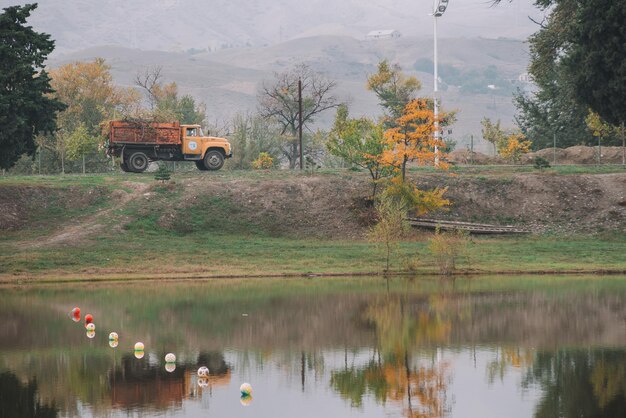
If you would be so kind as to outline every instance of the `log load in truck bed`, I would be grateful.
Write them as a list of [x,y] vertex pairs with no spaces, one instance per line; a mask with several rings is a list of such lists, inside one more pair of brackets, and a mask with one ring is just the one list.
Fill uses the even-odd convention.
[[134,172],[144,172],[150,162],[159,160],[170,161],[194,161],[200,170],[217,170],[222,167],[225,159],[232,156],[232,148],[230,144],[225,138],[204,136],[200,125],[182,125],[178,122],[164,123],[137,121],[110,121],[107,154],[121,158],[120,166],[123,171]]

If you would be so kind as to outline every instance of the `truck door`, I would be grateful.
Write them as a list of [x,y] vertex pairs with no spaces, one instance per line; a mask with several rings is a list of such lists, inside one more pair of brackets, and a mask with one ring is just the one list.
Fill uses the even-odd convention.
[[200,157],[202,149],[201,148],[199,127],[185,127],[183,134],[183,154],[195,157],[196,156]]

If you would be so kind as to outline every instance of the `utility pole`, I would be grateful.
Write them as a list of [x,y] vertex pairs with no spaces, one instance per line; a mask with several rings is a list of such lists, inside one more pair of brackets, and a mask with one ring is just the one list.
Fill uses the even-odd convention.
[[474,159],[474,146],[473,135],[474,134],[470,135],[470,165],[473,165]]
[[553,165],[556,165],[556,133],[554,133],[553,136]]
[[302,83],[300,78],[298,81],[298,102],[299,107],[298,118],[298,126],[299,148],[300,170],[303,170],[303,147],[302,128],[303,120],[302,113],[303,109],[302,100]]
[[622,165],[626,165],[626,145],[624,142],[624,121],[622,121],[622,125],[620,131],[621,131],[622,141]]

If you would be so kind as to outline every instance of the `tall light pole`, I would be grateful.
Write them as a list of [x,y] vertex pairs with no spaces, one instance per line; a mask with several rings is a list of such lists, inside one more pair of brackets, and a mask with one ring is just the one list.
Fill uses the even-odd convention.
[[433,95],[434,109],[434,120],[435,160],[435,166],[439,166],[438,146],[437,144],[439,139],[438,102],[438,64],[437,41],[437,18],[442,16],[447,8],[449,0],[434,0],[433,4],[434,30],[434,91]]

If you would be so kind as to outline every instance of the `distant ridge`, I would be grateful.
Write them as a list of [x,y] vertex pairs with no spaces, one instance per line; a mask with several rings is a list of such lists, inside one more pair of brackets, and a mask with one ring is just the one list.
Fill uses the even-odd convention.
[[[37,29],[51,34],[60,53],[76,51],[102,44],[108,44],[150,50],[181,51],[208,49],[212,51],[233,47],[270,45],[305,36],[346,35],[362,40],[371,30],[394,29],[406,36],[432,36],[431,2],[410,0],[295,0],[192,0],[39,0],[39,5],[29,22]],[[439,34],[441,38],[462,37],[510,38],[525,39],[538,28],[527,18],[530,14],[540,21],[542,14],[532,4],[534,0],[517,0],[492,7],[490,2],[482,0],[454,0],[440,21]],[[33,2],[35,0],[0,0],[0,7]]]
[[[214,52],[188,53],[179,52],[149,51],[112,46],[95,47],[54,57],[48,64],[53,67],[77,60],[91,60],[96,57],[103,57],[112,67],[112,72],[116,83],[131,86],[136,74],[149,66],[161,65],[164,81],[176,81],[182,94],[189,94],[206,103],[210,120],[229,120],[237,113],[255,112],[257,104],[256,93],[263,80],[272,80],[274,72],[283,71],[300,62],[306,63],[337,81],[337,94],[341,100],[349,102],[352,116],[380,116],[382,112],[374,94],[365,89],[367,75],[375,73],[377,64],[382,58],[400,64],[407,73],[417,76],[422,82],[421,96],[431,96],[433,87],[432,70],[417,72],[413,66],[418,59],[432,59],[432,39],[404,36],[397,39],[366,41],[346,36],[319,36],[296,39],[270,46],[226,49]],[[514,79],[526,71],[528,55],[526,44],[521,41],[506,39],[475,39],[460,38],[442,40],[439,47],[440,63],[452,65],[463,71],[481,71],[492,64],[503,77]],[[444,109],[457,109],[459,121],[451,128],[458,147],[469,147],[470,135],[474,135],[474,150],[490,154],[491,148],[480,140],[480,120],[486,116],[494,120],[501,119],[504,126],[512,126],[515,109],[510,97],[487,94],[462,94],[458,88],[440,92]],[[318,121],[317,127],[328,129],[335,114],[327,111]]]

